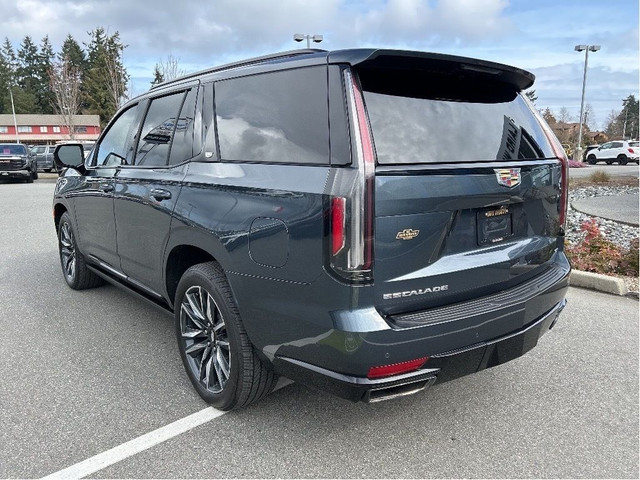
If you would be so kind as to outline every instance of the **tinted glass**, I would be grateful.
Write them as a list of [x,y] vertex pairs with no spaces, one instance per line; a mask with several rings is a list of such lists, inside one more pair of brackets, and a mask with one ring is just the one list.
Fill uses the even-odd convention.
[[623,146],[624,145],[620,142],[615,142],[612,144],[612,148],[622,148]]
[[0,147],[0,155],[26,155],[27,151],[25,146],[20,144],[2,144]]
[[36,147],[31,150],[32,153],[37,154],[41,154],[45,152],[45,147],[41,146],[43,147]]
[[93,164],[97,166],[113,166],[122,164],[126,158],[129,141],[129,135],[131,127],[137,116],[137,105],[123,112],[111,126],[100,142],[95,159]]
[[218,82],[215,88],[216,115],[221,158],[225,160],[283,163],[324,164],[329,163],[329,143],[327,85],[326,67],[313,67],[286,71],[269,73]]
[[174,140],[171,148],[169,164],[178,164],[192,157],[192,153],[194,126],[194,120],[196,104],[197,90],[195,88],[189,91],[182,107],[175,129]]
[[360,73],[379,164],[402,164],[481,161],[546,158],[554,156],[545,134],[524,100],[508,85],[475,78],[444,78],[437,73],[401,71],[387,72],[372,71]]
[[184,91],[176,94],[170,95],[152,100],[146,114],[141,132],[135,159],[135,165],[154,166],[163,166],[167,165],[170,146],[174,134],[176,130],[178,115],[184,99]]
[[639,142],[629,142],[629,146],[632,147],[637,147],[639,146]]

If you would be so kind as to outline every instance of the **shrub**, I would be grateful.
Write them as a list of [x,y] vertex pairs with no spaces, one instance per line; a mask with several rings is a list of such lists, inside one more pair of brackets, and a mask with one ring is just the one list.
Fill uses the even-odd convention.
[[580,270],[604,274],[616,274],[632,276],[638,276],[638,239],[634,240],[628,249],[624,249],[602,236],[596,219],[590,219],[580,226],[585,235],[584,239],[578,244],[567,246],[566,252],[570,259],[573,267]]
[[586,168],[587,166],[585,163],[573,160],[569,160],[568,162],[568,166],[571,168]]
[[608,183],[611,179],[610,175],[606,172],[603,170],[597,170],[590,174],[589,178],[592,182],[597,183]]

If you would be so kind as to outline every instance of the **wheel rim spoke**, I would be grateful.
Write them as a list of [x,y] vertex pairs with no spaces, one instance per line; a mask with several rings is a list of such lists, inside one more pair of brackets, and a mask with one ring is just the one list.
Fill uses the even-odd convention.
[[186,364],[192,375],[197,378],[200,385],[210,392],[216,394],[221,392],[227,383],[230,375],[230,368],[231,352],[224,319],[215,301],[209,292],[203,287],[195,285],[187,289],[182,300],[180,316],[181,339],[187,360]]
[[72,231],[70,225],[66,222],[62,224],[60,231],[60,253],[63,270],[67,278],[73,279],[75,275],[76,258],[76,254]]

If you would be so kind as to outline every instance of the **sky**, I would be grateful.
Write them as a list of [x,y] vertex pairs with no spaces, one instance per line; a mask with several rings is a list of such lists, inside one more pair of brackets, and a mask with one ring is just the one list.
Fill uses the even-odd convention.
[[611,112],[622,110],[622,100],[632,93],[639,98],[639,73],[638,0],[269,0],[0,0],[2,19],[0,39],[9,38],[16,50],[26,34],[37,43],[47,34],[57,52],[68,33],[81,43],[90,41],[87,32],[101,26],[111,33],[117,32],[125,45],[124,58],[134,95],[149,89],[155,64],[171,56],[178,59],[180,70],[191,72],[228,62],[307,46],[293,41],[293,33],[322,34],[324,39],[315,47],[330,50],[359,47],[397,48],[445,53],[485,59],[517,66],[535,73],[536,106],[557,112],[564,106],[575,122],[579,117],[585,54],[573,50],[577,44],[600,45],[602,50],[589,55],[585,102],[592,106],[592,125],[602,128]]

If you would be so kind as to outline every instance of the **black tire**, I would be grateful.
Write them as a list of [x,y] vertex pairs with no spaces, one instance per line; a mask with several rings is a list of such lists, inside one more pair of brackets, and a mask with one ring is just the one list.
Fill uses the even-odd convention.
[[249,340],[241,319],[229,285],[221,267],[214,261],[193,266],[184,273],[178,285],[175,301],[175,332],[183,364],[190,380],[198,394],[208,403],[221,410],[229,410],[246,406],[262,398],[272,390],[277,381],[277,377],[270,368],[261,361]]
[[44,169],[44,172],[47,173],[51,173],[52,169],[53,168],[47,168],[49,169]]
[[617,160],[620,165],[625,165],[628,163],[628,159],[626,155],[622,154],[617,157]]
[[64,278],[68,285],[75,290],[80,290],[92,288],[102,285],[104,283],[103,279],[88,269],[84,257],[77,248],[76,235],[69,215],[66,211],[61,217],[58,228],[58,241],[60,260]]
[[595,155],[589,155],[587,158],[587,163],[591,165],[593,165],[597,163],[597,159],[596,159]]
[[32,171],[32,178],[33,180],[37,180],[38,178],[38,173],[37,169],[34,169],[33,173]]
[[33,183],[34,179],[33,180],[33,176],[34,175],[30,174],[25,178],[25,182],[28,183]]

